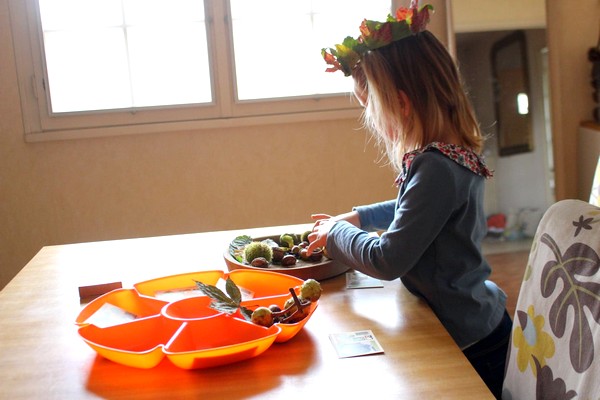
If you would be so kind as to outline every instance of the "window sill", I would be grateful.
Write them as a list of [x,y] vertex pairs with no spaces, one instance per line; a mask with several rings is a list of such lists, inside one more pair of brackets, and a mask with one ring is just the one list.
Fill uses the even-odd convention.
[[267,125],[296,123],[342,119],[359,118],[362,112],[358,107],[350,109],[321,111],[315,112],[307,112],[273,115],[252,116],[201,120],[144,124],[78,129],[25,133],[25,141],[29,143],[108,137],[182,131],[187,131]]

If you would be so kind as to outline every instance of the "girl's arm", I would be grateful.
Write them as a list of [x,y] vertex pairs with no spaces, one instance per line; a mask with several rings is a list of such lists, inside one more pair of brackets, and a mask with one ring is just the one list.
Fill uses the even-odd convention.
[[331,216],[327,214],[314,214],[310,217],[316,221],[313,227],[313,232],[309,237],[310,244],[307,249],[308,253],[311,254],[315,248],[322,247],[326,245],[327,238],[329,231],[334,224],[341,221],[347,222],[358,229],[362,229],[367,231],[384,230],[390,225],[394,217],[395,200],[391,200],[364,206],[356,207],[350,212],[335,216]]
[[[425,153],[414,160],[405,183],[406,187],[400,195],[394,219],[386,231],[379,237],[373,237],[367,232],[342,221],[324,224],[322,228],[326,233],[317,232],[321,240],[320,244],[325,245],[330,256],[349,267],[379,279],[392,280],[402,276],[412,268],[443,229],[450,217],[459,205],[458,199],[465,195],[457,196],[463,190],[457,191],[456,174],[448,162],[444,161],[444,156],[429,153]],[[463,234],[469,237],[470,231]],[[471,172],[461,174],[466,176]]]

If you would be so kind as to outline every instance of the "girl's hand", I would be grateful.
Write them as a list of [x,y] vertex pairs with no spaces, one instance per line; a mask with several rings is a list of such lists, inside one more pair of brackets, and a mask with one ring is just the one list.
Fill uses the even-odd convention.
[[316,221],[313,227],[313,231],[314,229],[314,228],[322,224],[325,220],[332,219],[333,217],[327,214],[313,214],[312,213],[311,218]]
[[331,228],[337,221],[331,217],[324,214],[318,214],[313,216],[313,219],[317,219],[317,221],[313,227],[312,233],[308,235],[309,244],[306,249],[308,255],[311,255],[315,249],[325,247],[327,242],[327,237],[329,232]]
[[313,227],[312,233],[308,235],[310,245],[306,248],[309,256],[317,248],[323,248],[326,246],[327,238],[330,230],[335,223],[339,221],[346,221],[360,228],[360,220],[357,211],[353,211],[351,212],[335,216],[331,216],[327,214],[315,214],[311,215],[311,218],[316,221]]

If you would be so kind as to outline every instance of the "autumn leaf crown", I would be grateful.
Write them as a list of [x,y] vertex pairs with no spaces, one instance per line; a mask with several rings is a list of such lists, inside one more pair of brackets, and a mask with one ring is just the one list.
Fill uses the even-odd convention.
[[360,26],[360,36],[356,39],[350,36],[346,37],[341,44],[336,44],[334,48],[322,48],[321,53],[326,62],[330,67],[326,69],[326,72],[342,71],[345,76],[350,76],[366,52],[386,46],[394,42],[424,31],[429,20],[429,15],[433,8],[431,4],[426,4],[421,7],[418,6],[418,0],[412,0],[409,8],[401,7],[395,12],[395,17],[389,14],[385,22],[381,22],[364,19]]

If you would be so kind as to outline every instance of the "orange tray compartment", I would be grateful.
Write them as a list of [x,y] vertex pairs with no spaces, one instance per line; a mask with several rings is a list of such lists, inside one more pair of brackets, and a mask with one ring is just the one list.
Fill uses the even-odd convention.
[[255,298],[260,298],[289,294],[289,288],[294,288],[303,284],[303,280],[289,275],[268,271],[239,270],[235,270],[227,274],[238,287],[242,287],[253,292]]
[[147,317],[160,314],[161,310],[168,302],[163,301],[153,298],[142,296],[134,289],[116,289],[93,300],[84,307],[76,318],[76,324],[81,325],[87,325],[86,320],[102,307],[106,303],[113,305],[139,318]]
[[188,295],[202,295],[202,293],[196,289],[196,285],[195,281],[199,281],[209,285],[216,285],[219,279],[223,277],[223,271],[217,270],[205,271],[180,274],[162,277],[134,284],[134,287],[140,294],[153,297],[165,296],[171,293],[177,294],[177,292],[184,294],[189,291]]
[[[178,331],[164,349],[167,358],[177,366],[184,369],[196,369],[213,367],[237,362],[260,355],[272,345],[281,329],[275,325],[267,328],[224,314],[220,314],[206,319],[184,322]],[[226,331],[227,334],[218,334]]]
[[180,321],[187,321],[201,319],[213,316],[222,313],[209,307],[211,302],[210,298],[206,296],[198,296],[196,297],[186,298],[175,301],[164,306],[160,313],[167,318]]
[[165,356],[163,349],[164,343],[168,342],[180,327],[182,322],[167,319],[159,315],[151,317],[145,318],[105,328],[100,328],[92,324],[80,327],[78,332],[84,341],[100,355],[112,361],[128,366],[139,368],[152,368],[159,364]]

